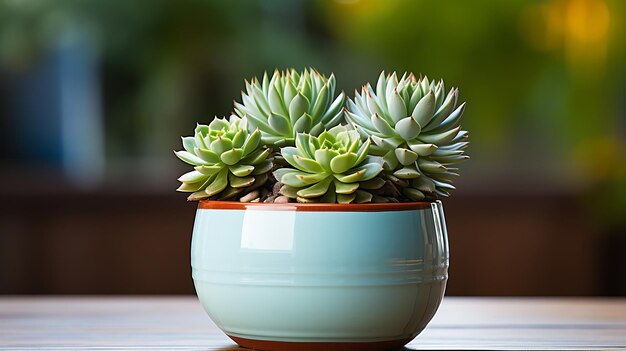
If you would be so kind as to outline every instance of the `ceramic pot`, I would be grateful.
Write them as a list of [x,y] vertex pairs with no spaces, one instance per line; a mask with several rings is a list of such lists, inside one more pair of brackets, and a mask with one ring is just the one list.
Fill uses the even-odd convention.
[[383,350],[401,347],[417,336],[433,317],[444,295],[449,258],[445,220],[441,202],[384,204],[248,204],[220,201],[200,201],[195,220],[191,252],[192,275],[199,300],[210,317],[220,329],[241,346],[259,350]]

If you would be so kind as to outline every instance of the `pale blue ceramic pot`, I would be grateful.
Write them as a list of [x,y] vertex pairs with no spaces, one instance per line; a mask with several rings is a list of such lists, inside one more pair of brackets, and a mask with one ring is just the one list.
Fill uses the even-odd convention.
[[343,205],[333,204],[247,204],[219,201],[200,201],[195,220],[191,252],[192,273],[198,297],[207,313],[220,329],[243,347],[265,350],[383,350],[401,347],[417,336],[433,317],[444,295],[449,259],[446,226],[441,202],[419,203]]

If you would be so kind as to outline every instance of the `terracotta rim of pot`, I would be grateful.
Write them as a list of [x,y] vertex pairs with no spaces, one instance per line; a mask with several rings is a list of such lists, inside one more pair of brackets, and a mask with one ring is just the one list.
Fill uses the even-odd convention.
[[286,211],[323,212],[371,212],[394,211],[403,211],[410,210],[427,209],[431,207],[432,202],[414,202],[392,203],[377,203],[355,204],[317,203],[284,203],[280,204],[274,203],[245,203],[233,201],[199,200],[198,209],[240,210]]

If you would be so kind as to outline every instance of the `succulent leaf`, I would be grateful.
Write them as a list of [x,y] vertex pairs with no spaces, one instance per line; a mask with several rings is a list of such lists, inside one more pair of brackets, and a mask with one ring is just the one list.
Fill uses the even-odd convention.
[[408,165],[412,164],[417,160],[418,156],[419,155],[411,150],[410,150],[402,148],[396,148],[394,151],[397,158],[400,163],[405,166]]
[[421,127],[419,123],[415,121],[412,117],[406,117],[399,120],[396,124],[394,128],[396,133],[400,135],[404,140],[413,140],[419,135],[421,131]]
[[335,190],[337,194],[351,194],[355,192],[359,187],[359,183],[344,183],[335,179],[334,184],[335,186]]
[[436,145],[432,144],[426,144],[422,143],[419,141],[412,141],[407,143],[409,147],[412,151],[416,153],[420,156],[428,156],[434,153],[438,148]]
[[243,159],[242,158],[241,163],[246,164],[254,165],[254,166],[266,160],[270,152],[270,149],[264,149],[260,147],[259,148],[248,155]]
[[341,154],[333,158],[330,162],[330,167],[332,172],[337,174],[345,172],[351,168],[355,165],[358,158],[356,154],[350,152]]
[[395,88],[387,101],[389,111],[389,115],[394,122],[396,123],[407,116],[407,110],[406,105],[404,101]]
[[433,180],[432,180],[426,176],[422,176],[413,180],[411,184],[413,188],[419,190],[424,193],[431,193],[435,191],[436,186]]
[[331,149],[319,149],[315,151],[314,159],[327,171],[332,171],[331,164],[332,159],[335,157],[339,156],[339,152],[336,151]]
[[183,146],[183,148],[188,152],[192,154],[195,146],[195,141],[194,137],[181,137]]
[[417,104],[411,114],[417,123],[421,125],[427,125],[431,119],[433,115],[435,108],[435,99],[434,95],[431,90]]
[[396,170],[393,174],[395,177],[402,179],[412,179],[417,178],[421,175],[420,174],[414,167],[406,167]]
[[242,177],[237,176],[232,173],[231,172],[228,176],[229,185],[234,188],[238,188],[245,187],[252,185],[256,179],[252,176]]
[[210,150],[216,154],[220,155],[226,151],[232,149],[233,146],[232,141],[226,138],[221,138],[223,137],[219,136],[217,138],[210,143]]
[[314,198],[322,196],[327,192],[332,180],[331,176],[326,178],[315,184],[309,187],[297,191],[297,196],[305,198]]
[[190,164],[207,164],[207,162],[201,158],[189,152],[185,151],[179,151],[175,152],[176,156],[183,161]]
[[335,177],[336,178],[340,181],[346,183],[352,183],[361,181],[364,177],[366,171],[364,169],[360,169],[344,174],[336,174]]
[[419,159],[418,162],[419,168],[424,171],[430,173],[438,173],[445,172],[447,169],[440,163],[435,161],[422,159]]
[[292,131],[291,127],[290,122],[287,118],[277,114],[272,113],[268,119],[269,124],[272,129],[278,133],[276,134],[283,136],[287,136],[291,135]]
[[213,175],[219,172],[222,168],[223,167],[213,165],[209,166],[199,165],[201,166],[198,166],[194,167],[194,169],[206,175]]
[[337,193],[336,197],[337,199],[337,203],[343,204],[347,204],[351,203],[355,200],[356,196],[357,195],[353,193],[351,194],[343,194]]
[[460,130],[460,127],[459,127],[437,134],[419,135],[419,139],[426,143],[444,145],[452,141],[458,134]]
[[179,181],[184,182],[193,183],[198,182],[204,179],[205,179],[205,175],[202,173],[198,171],[195,170],[184,174],[180,177],[178,179]]
[[233,149],[227,151],[221,154],[220,158],[222,162],[223,162],[227,165],[234,165],[236,164],[242,159],[243,155],[243,150],[241,149],[237,149],[233,148]]
[[273,167],[273,162],[270,160],[266,159],[259,164],[255,165],[255,169],[253,170],[252,174],[256,176],[259,175],[266,175]]
[[296,122],[293,127],[296,132],[302,132],[311,130],[313,120],[312,120],[311,116],[306,113],[304,113]]
[[456,97],[456,89],[454,92],[448,96],[448,97],[437,111],[432,117],[432,118],[428,124],[424,129],[424,131],[428,131],[439,127],[442,123],[450,114],[455,106],[454,104],[456,100],[455,95]]
[[290,104],[289,109],[289,115],[292,122],[295,123],[297,119],[303,115],[308,111],[309,107],[309,102],[307,98],[302,95],[303,94],[298,93],[293,99]]
[[354,202],[357,203],[368,203],[372,201],[373,196],[370,192],[359,190],[358,189],[355,193],[355,197]]
[[379,177],[376,177],[372,179],[367,181],[362,182],[360,186],[361,189],[373,190],[380,189],[385,184],[385,180]]
[[318,162],[312,159],[307,158],[299,156],[300,155],[294,155],[292,165],[296,165],[296,168],[309,172],[316,172],[321,173],[326,171]]
[[413,201],[420,201],[424,199],[425,198],[425,194],[419,190],[414,188],[407,187],[402,189],[403,194]]
[[212,196],[217,194],[226,188],[228,184],[228,168],[223,168],[215,177],[212,181],[204,190],[207,196]]
[[395,130],[389,124],[386,120],[382,118],[379,114],[376,113],[371,116],[371,121],[376,130],[383,135],[395,135]]
[[302,187],[314,184],[326,178],[328,175],[324,173],[309,173],[301,171],[293,171],[295,172],[290,172],[284,175],[280,178],[280,182],[287,185],[294,187]]
[[251,165],[236,165],[229,167],[230,170],[235,176],[240,177],[244,177],[252,173],[255,169],[255,167]]

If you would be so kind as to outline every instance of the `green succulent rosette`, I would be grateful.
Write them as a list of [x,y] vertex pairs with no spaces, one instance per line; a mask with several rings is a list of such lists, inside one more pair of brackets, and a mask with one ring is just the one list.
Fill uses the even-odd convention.
[[303,133],[296,134],[295,147],[285,147],[281,149],[282,156],[293,168],[281,168],[274,171],[274,175],[278,181],[284,184],[280,191],[283,195],[301,202],[358,203],[363,203],[372,201],[370,190],[380,189],[385,181],[377,177],[382,170],[383,161],[380,157],[368,156],[370,140],[363,142],[356,130],[350,130],[345,126],[337,126],[321,133],[318,137]]
[[176,155],[183,161],[194,166],[194,170],[182,175],[178,180],[182,183],[177,191],[193,193],[188,197],[189,200],[212,199],[226,200],[235,198],[261,186],[267,181],[269,173],[273,166],[272,162],[268,157],[270,150],[261,145],[261,132],[256,130],[249,132],[246,119],[231,115],[230,121],[216,118],[208,125],[196,125],[194,136],[182,137],[183,151],[175,151]]
[[459,123],[465,108],[465,102],[457,106],[458,89],[453,88],[446,94],[443,81],[431,82],[425,77],[418,79],[412,74],[403,76],[399,81],[395,72],[386,76],[383,71],[379,77],[375,91],[369,84],[363,87],[362,92],[355,92],[354,100],[348,100],[347,105],[346,119],[363,138],[373,140],[370,153],[384,157],[384,173],[400,187],[403,194],[411,200],[418,201],[427,198],[446,197],[455,188],[452,184],[454,178],[458,176],[457,169],[453,165],[468,158],[464,151],[467,145],[467,132],[462,130]]
[[343,92],[335,97],[335,78],[333,74],[328,78],[313,69],[304,70],[301,74],[292,69],[283,72],[275,71],[270,79],[266,73],[260,81],[255,76],[250,83],[246,81],[246,92],[242,92],[242,103],[235,102],[235,112],[242,117],[247,117],[251,128],[258,128],[261,133],[263,143],[267,145],[281,146],[288,145],[293,146],[296,134],[304,132],[312,135],[316,135],[339,124],[343,117],[342,109],[344,105],[345,96]]

